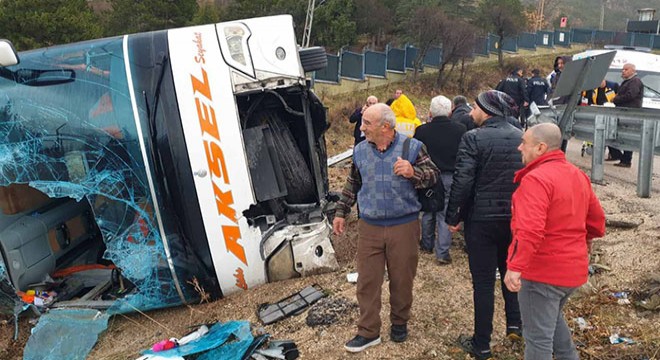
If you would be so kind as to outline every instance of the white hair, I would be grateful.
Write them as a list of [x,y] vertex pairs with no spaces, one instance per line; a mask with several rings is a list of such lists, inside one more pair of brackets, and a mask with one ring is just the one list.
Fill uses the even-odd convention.
[[390,128],[394,129],[396,125],[396,116],[392,109],[387,105],[383,103],[378,103],[371,106],[367,111],[377,111],[379,115],[380,124],[389,124]]
[[431,101],[430,108],[430,112],[432,117],[445,116],[449,116],[452,109],[452,101],[446,97],[441,95],[434,97]]

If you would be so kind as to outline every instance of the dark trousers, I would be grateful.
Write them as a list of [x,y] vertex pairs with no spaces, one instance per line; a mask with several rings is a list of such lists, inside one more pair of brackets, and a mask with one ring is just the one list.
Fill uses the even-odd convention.
[[622,151],[617,148],[611,146],[607,146],[609,154],[609,157],[616,160],[620,160],[622,156]]
[[621,163],[630,164],[631,164],[633,151],[623,151],[623,153],[621,157],[620,156]]
[[489,345],[493,328],[492,324],[494,309],[494,289],[496,278],[496,269],[499,269],[501,277],[501,287],[504,300],[507,326],[521,326],[521,317],[518,302],[517,294],[509,291],[503,281],[506,271],[506,262],[509,244],[511,243],[510,221],[467,221],[465,225],[465,235],[468,251],[469,268],[472,276],[474,309],[474,345],[477,350],[491,349]]
[[621,161],[621,163],[630,164],[632,160],[632,151],[622,151],[616,148],[609,146],[608,145],[609,156],[614,159],[616,159]]

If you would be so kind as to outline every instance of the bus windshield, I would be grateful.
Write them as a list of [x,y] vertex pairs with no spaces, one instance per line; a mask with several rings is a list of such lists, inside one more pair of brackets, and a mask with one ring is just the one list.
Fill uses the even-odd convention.
[[175,277],[169,268],[156,216],[153,196],[154,192],[150,190],[144,145],[136,115],[143,116],[144,110],[134,109],[129,89],[124,50],[125,37],[117,37],[21,53],[21,64],[4,68],[0,83],[0,187],[15,184],[27,184],[52,198],[70,198],[89,202],[106,247],[102,257],[122,269],[122,273],[138,290],[131,297],[135,304],[123,307],[149,309],[182,302],[181,290],[174,283]]

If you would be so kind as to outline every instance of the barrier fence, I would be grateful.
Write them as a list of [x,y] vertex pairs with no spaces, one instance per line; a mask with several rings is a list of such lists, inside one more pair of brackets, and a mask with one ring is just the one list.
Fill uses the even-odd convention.
[[[515,37],[505,37],[501,42],[499,36],[491,34],[477,38],[473,52],[473,56],[482,56],[487,57],[497,52],[500,46],[505,52],[514,53],[520,49],[535,50],[539,47],[545,48],[560,47],[569,47],[573,44],[592,44],[597,47],[608,44],[643,47],[654,49],[660,49],[660,35],[654,34],[621,32],[577,28],[568,30],[540,31],[533,33],[524,32]],[[388,46],[384,52],[366,50],[361,53],[346,51],[341,51],[336,55],[328,55],[328,66],[323,70],[314,73],[314,80],[322,82],[339,83],[342,78],[354,80],[364,80],[366,76],[373,77],[387,78],[387,72],[404,73],[412,68],[420,50],[413,45],[408,44],[401,49]],[[425,66],[434,67],[439,67],[442,62],[442,47],[434,46],[427,51],[418,69],[422,71]]]

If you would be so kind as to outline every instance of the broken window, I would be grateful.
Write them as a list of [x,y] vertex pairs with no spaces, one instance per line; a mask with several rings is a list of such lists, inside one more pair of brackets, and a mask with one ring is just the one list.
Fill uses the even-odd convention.
[[128,297],[116,292],[103,300],[122,299],[112,305],[111,312],[155,308],[183,302],[180,293],[187,291],[175,281],[162,236],[163,226],[155,211],[158,193],[150,184],[153,180],[146,137],[140,129],[148,111],[144,104],[132,104],[126,68],[122,37],[22,53],[20,65],[1,70],[0,85],[0,192],[2,211],[0,218],[0,280],[1,302],[16,300],[8,280],[20,291],[28,291],[32,285],[53,281],[47,278],[57,271],[74,266],[93,264],[114,265],[120,272],[118,277]]

